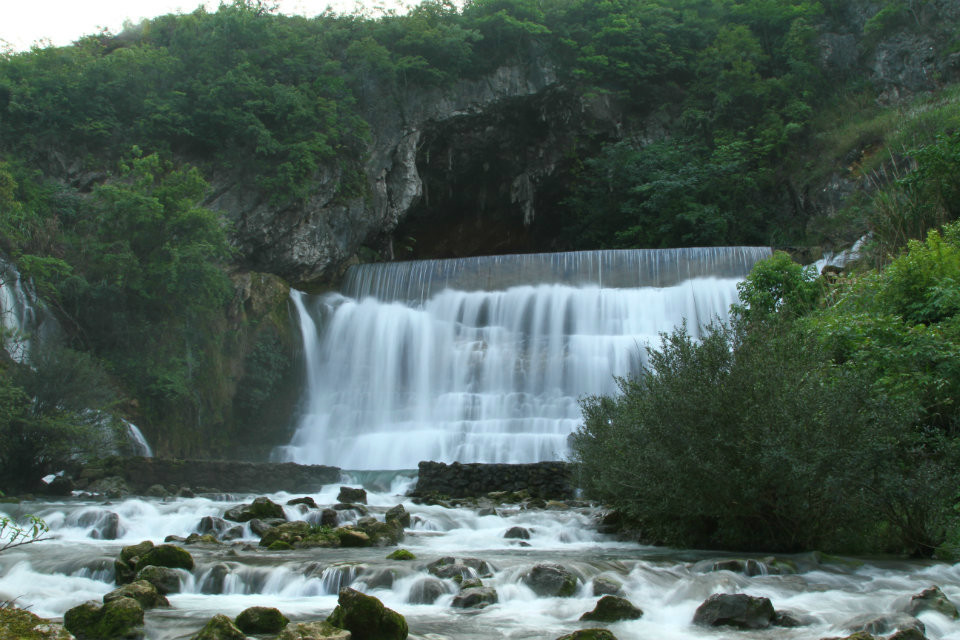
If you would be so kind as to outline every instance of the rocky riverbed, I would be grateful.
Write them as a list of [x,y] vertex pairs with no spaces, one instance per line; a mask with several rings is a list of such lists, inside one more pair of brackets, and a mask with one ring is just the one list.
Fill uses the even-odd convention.
[[[333,613],[346,588],[372,597],[403,617],[410,637],[435,639],[553,639],[600,627],[621,640],[632,638],[793,638],[800,640],[850,636],[857,632],[888,638],[960,638],[960,625],[949,606],[960,601],[960,565],[892,560],[858,560],[814,554],[769,557],[672,550],[619,541],[596,530],[599,507],[578,501],[552,501],[499,492],[475,501],[408,498],[414,479],[397,475],[387,487],[380,476],[378,489],[344,494],[339,482],[307,495],[291,493],[104,498],[91,496],[0,505],[6,514],[37,513],[50,523],[54,539],[0,553],[0,596],[55,622],[87,600],[99,605],[124,582],[153,577],[164,586],[166,603],[144,608],[142,631],[149,640],[186,640],[196,637],[215,615],[226,616],[232,624],[250,607],[276,608],[293,625],[325,621]],[[132,555],[128,549],[147,541],[143,548],[172,545],[188,552],[192,562],[162,569],[143,561],[145,550]],[[275,638],[277,633],[248,633],[248,637]]]

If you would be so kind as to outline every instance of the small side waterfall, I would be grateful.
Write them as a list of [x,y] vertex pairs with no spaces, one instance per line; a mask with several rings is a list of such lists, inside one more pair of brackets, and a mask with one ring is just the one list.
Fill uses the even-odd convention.
[[2,328],[3,346],[14,360],[21,363],[26,360],[30,349],[30,335],[37,326],[37,316],[30,298],[25,290],[21,277],[14,265],[0,258],[0,328]]
[[659,335],[686,320],[693,331],[714,319],[725,320],[736,295],[736,286],[756,261],[770,255],[768,248],[726,247],[716,248],[576,252],[362,265],[349,270],[342,293],[316,297],[292,292],[292,300],[299,313],[307,365],[306,409],[291,443],[277,451],[277,457],[295,462],[334,465],[349,469],[414,469],[421,460],[518,463],[565,458],[568,438],[580,421],[579,397],[615,391],[614,377],[638,371],[645,358],[644,346],[659,343]]

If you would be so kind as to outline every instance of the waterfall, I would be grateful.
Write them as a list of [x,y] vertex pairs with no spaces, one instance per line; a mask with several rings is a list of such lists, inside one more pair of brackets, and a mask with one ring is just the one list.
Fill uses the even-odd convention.
[[30,346],[30,334],[36,326],[36,314],[30,299],[25,290],[19,273],[13,264],[0,258],[0,330],[2,328],[3,346],[16,362],[23,363],[29,354]]
[[578,400],[585,395],[615,392],[615,377],[638,371],[645,361],[644,346],[659,344],[659,335],[686,320],[692,332],[714,319],[725,320],[739,283],[756,261],[770,255],[768,248],[726,247],[716,248],[571,252],[361,265],[348,270],[342,293],[318,296],[290,293],[301,323],[307,367],[306,407],[291,443],[277,451],[277,458],[303,463],[336,465],[348,469],[414,469],[421,460],[518,463],[565,458],[568,438],[582,420]]
[[126,427],[126,434],[129,446],[132,451],[133,455],[147,457],[153,457],[153,451],[143,434],[135,424],[124,419],[122,421]]

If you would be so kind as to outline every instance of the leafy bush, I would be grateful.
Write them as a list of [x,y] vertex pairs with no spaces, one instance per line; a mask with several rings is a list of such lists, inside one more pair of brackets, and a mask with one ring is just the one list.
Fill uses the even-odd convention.
[[[842,282],[829,298],[833,305],[819,310],[812,303],[820,286],[782,255],[758,264],[742,286],[732,326],[711,325],[696,342],[683,326],[665,337],[661,348],[649,349],[649,367],[637,376],[619,381],[620,395],[583,401],[584,423],[574,437],[574,458],[581,464],[590,494],[610,503],[635,521],[648,540],[672,545],[793,551],[815,548],[854,552],[901,551],[929,557],[957,526],[956,499],[960,450],[954,399],[960,390],[960,341],[953,303],[945,306],[934,293],[956,268],[950,243],[957,230],[948,227],[945,244],[936,233],[925,243],[916,243],[884,273]],[[941,320],[934,325],[914,324],[909,314]]]

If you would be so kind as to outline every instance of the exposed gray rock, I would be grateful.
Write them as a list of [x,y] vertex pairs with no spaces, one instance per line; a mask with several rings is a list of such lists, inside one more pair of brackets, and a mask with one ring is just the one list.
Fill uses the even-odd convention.
[[916,616],[925,611],[935,611],[944,615],[952,619],[960,618],[960,613],[957,608],[937,586],[931,586],[931,587],[912,597],[910,602],[906,609],[906,613],[912,616]]
[[523,582],[538,595],[544,597],[551,597],[555,596],[564,597],[572,596],[576,592],[577,577],[566,568],[558,564],[537,564],[523,578]]
[[440,597],[449,593],[446,582],[435,577],[424,577],[420,579],[411,587],[407,601],[411,604],[433,604]]
[[473,587],[462,590],[452,601],[452,606],[456,608],[466,608],[479,609],[497,603],[499,598],[495,589],[491,587]]
[[611,578],[603,576],[598,576],[593,579],[592,591],[594,596],[611,595],[622,595],[623,593],[621,583]]
[[744,629],[760,629],[768,627],[772,624],[775,618],[775,611],[770,600],[762,597],[755,597],[744,594],[714,594],[700,605],[696,611],[693,620],[694,624],[705,626],[731,626]]
[[367,494],[365,489],[341,486],[337,498],[338,501],[342,503],[357,504],[367,504]]
[[151,565],[150,564],[137,572],[136,577],[137,581],[143,580],[150,583],[162,594],[176,593],[180,591],[181,586],[180,575],[175,569]]

